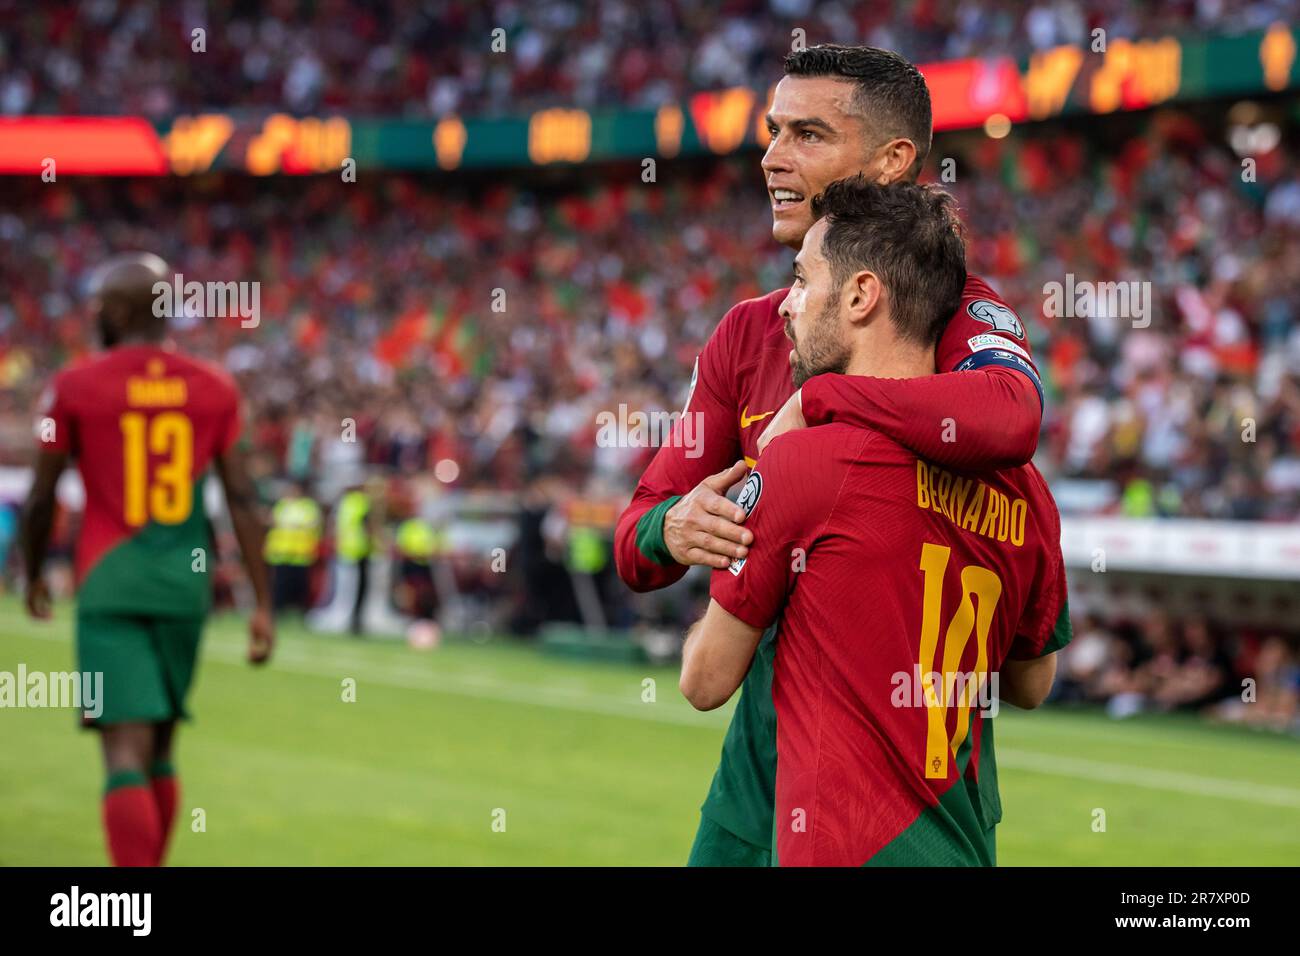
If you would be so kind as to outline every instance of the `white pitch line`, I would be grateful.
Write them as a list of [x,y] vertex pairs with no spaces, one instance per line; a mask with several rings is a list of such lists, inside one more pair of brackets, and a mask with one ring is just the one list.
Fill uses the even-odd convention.
[[[318,654],[305,658],[286,654],[278,647],[272,667],[277,670],[333,679],[353,677],[388,686],[456,695],[476,699],[497,701],[687,726],[720,728],[723,724],[718,714],[702,714],[673,707],[663,707],[640,701],[641,686],[639,681],[629,681],[629,696],[625,698],[533,684],[494,680],[477,675],[457,676],[380,667],[354,659]],[[215,644],[209,645],[209,656],[218,663],[236,665],[244,664],[244,649]]]
[[[382,668],[350,658],[312,652],[309,658],[302,649],[279,646],[272,668],[322,678],[357,677],[377,684],[489,700],[680,725],[718,729],[721,725],[716,714],[706,715],[639,702],[639,681],[634,700],[520,683],[489,680],[478,675],[454,676]],[[1135,766],[997,747],[998,767],[1056,776],[1296,809],[1300,809],[1300,790]],[[244,664],[244,647],[214,641],[207,643],[208,655],[223,665]],[[51,641],[66,641],[61,637],[28,632],[25,636]]]
[[[642,702],[640,680],[631,681],[627,698],[537,684],[503,681],[478,674],[451,675],[378,665],[345,654],[288,646],[278,643],[271,666],[271,670],[332,679],[352,677],[391,687],[450,694],[477,699],[491,700],[695,727],[720,727],[724,724],[718,712],[705,714],[674,707],[664,707]],[[203,657],[223,665],[246,666],[246,649],[240,644],[209,640],[204,643]],[[30,633],[24,636],[52,642],[68,643],[61,635]]]
[[1202,776],[1185,773],[1002,748],[997,746],[996,757],[999,769],[1006,767],[1037,773],[1183,793],[1300,809],[1300,790]]
[[[1291,789],[1162,770],[1012,749],[998,748],[997,755],[999,766],[1064,777],[1300,809],[1300,791]],[[313,675],[335,677],[351,668],[359,676],[381,683],[388,681],[403,687],[450,693],[464,696],[678,724],[703,726],[700,718],[691,713],[626,702],[617,698],[570,691],[555,693],[551,689],[524,684],[475,680],[473,686],[437,675],[424,675],[419,678],[405,672],[377,671],[367,666],[357,668],[353,662],[323,659],[329,670],[305,666],[303,661],[291,661],[292,669]]]

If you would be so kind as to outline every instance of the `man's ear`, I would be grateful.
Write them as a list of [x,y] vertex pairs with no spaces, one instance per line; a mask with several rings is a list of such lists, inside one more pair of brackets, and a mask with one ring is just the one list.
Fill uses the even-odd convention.
[[853,275],[845,284],[845,300],[844,305],[848,320],[854,326],[866,325],[874,316],[884,294],[884,288],[878,276],[869,270],[861,270]]
[[917,147],[911,140],[899,137],[889,141],[882,148],[880,154],[880,172],[878,182],[884,184],[911,181],[910,173],[917,156]]

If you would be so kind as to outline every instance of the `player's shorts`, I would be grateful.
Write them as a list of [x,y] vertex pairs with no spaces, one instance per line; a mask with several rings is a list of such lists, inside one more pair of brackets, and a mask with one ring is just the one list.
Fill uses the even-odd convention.
[[757,846],[739,837],[702,815],[700,824],[687,863],[690,867],[766,867],[771,865],[770,846]]
[[190,718],[185,704],[193,679],[204,620],[204,616],[171,616],[129,615],[78,610],[76,638],[78,671],[102,675],[102,709],[96,718],[85,717],[85,724],[96,726],[140,722],[151,723]]

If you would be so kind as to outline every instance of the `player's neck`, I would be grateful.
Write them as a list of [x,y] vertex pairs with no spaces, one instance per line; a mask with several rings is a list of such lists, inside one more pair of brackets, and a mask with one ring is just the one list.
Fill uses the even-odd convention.
[[876,344],[871,344],[855,349],[846,368],[846,374],[895,379],[913,378],[933,375],[936,371],[933,349],[920,347],[900,341],[891,336],[889,341]]
[[110,348],[133,347],[149,346],[150,347],[162,347],[164,342],[164,337],[156,337],[144,334],[138,334],[134,335],[125,335],[113,342]]

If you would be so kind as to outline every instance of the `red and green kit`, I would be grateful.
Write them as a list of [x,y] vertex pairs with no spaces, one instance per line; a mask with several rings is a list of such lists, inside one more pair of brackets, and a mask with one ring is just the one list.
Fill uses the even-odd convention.
[[75,559],[78,607],[78,652],[84,669],[105,671],[105,710],[101,724],[130,719],[163,720],[182,715],[202,619],[212,603],[209,573],[211,533],[203,506],[204,478],[215,457],[229,450],[241,432],[238,396],[233,380],[221,370],[159,345],[123,345],[61,371],[48,389],[35,427],[41,450],[66,452],[76,459],[85,486],[85,503]]
[[1042,478],[1032,466],[968,474],[929,463],[877,432],[835,423],[777,437],[759,460],[740,497],[756,540],[747,557],[712,575],[711,597],[736,617],[760,629],[776,623],[772,694],[776,714],[775,861],[783,865],[991,865],[994,861],[992,830],[1000,815],[990,744],[996,674],[1007,658],[1030,659],[1058,649],[1069,637],[1058,512]]
[[[1029,460],[1036,445],[1043,390],[1022,321],[997,293],[977,276],[968,276],[960,303],[935,350],[936,369],[943,374],[899,381],[831,374],[811,378],[801,389],[803,412],[809,426],[839,422],[876,430],[931,462],[955,469],[984,470],[1017,465]],[[635,591],[648,591],[675,583],[687,570],[668,553],[663,537],[663,516],[675,503],[708,476],[726,469],[742,456],[753,466],[762,429],[794,390],[789,365],[790,346],[778,308],[789,290],[782,289],[735,305],[721,321],[699,356],[685,415],[695,417],[693,447],[676,440],[658,447],[617,527],[616,554],[620,577]],[[772,667],[776,646],[771,627],[755,655],[722,748],[721,760],[703,806],[701,828],[689,861],[696,865],[765,864],[770,857],[776,776],[776,719],[772,698]],[[999,816],[990,732],[984,741],[981,787],[994,823]]]

